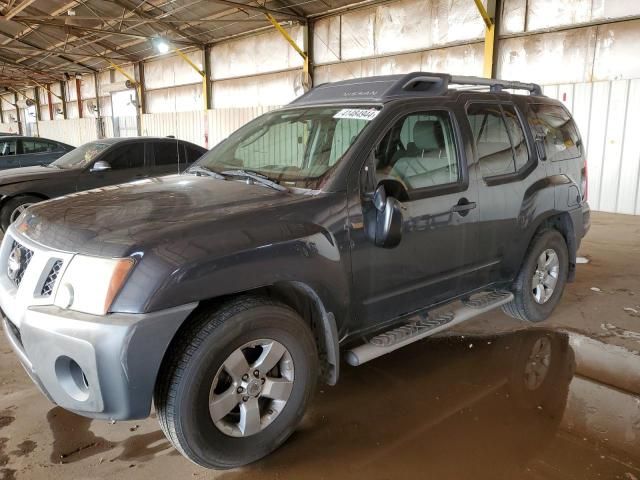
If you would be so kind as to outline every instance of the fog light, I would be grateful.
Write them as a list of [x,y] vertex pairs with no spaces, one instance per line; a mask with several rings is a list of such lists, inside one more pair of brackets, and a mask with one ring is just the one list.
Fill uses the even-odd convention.
[[55,363],[55,370],[58,381],[60,385],[69,396],[78,401],[86,401],[89,397],[89,384],[85,374],[79,364],[74,360],[66,356],[59,356]]

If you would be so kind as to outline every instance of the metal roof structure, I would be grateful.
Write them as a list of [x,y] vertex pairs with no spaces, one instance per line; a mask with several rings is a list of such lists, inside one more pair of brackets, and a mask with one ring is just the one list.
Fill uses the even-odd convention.
[[268,14],[280,22],[306,23],[309,18],[356,3],[352,0],[268,0],[262,1],[232,0],[0,0],[0,86],[23,86],[29,84],[30,79],[43,83],[61,79],[65,72],[69,75],[97,72],[118,64],[135,62],[158,56],[152,43],[160,37],[176,48],[202,47],[236,36],[272,27]]

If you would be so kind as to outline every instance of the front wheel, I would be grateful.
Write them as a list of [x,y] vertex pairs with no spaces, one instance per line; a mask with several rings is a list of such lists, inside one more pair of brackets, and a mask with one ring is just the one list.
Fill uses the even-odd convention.
[[161,426],[166,436],[180,452],[195,463],[208,468],[226,469],[245,465],[263,457],[281,445],[292,433],[301,419],[312,395],[317,378],[318,362],[314,338],[308,326],[298,314],[287,306],[262,297],[239,297],[212,311],[201,311],[168,354],[160,373],[154,400]]
[[11,198],[6,201],[0,212],[0,226],[5,233],[9,226],[30,206],[43,200],[42,199],[34,196],[17,196],[19,197]]
[[559,301],[561,297],[567,281],[569,263],[567,246],[564,238],[561,233],[556,230],[544,230],[536,235],[532,241],[520,271],[513,286],[514,300],[503,306],[503,311],[514,318],[534,322],[540,322],[548,318]]

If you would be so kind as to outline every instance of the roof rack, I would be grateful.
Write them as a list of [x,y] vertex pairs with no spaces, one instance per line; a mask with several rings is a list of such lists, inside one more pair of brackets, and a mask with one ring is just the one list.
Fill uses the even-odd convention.
[[350,102],[354,104],[375,102],[380,103],[403,96],[435,96],[447,94],[450,85],[462,85],[470,87],[488,87],[491,92],[500,92],[506,89],[523,90],[529,91],[531,95],[543,95],[540,85],[533,83],[526,83],[469,76],[453,76],[448,74],[427,72],[415,72],[407,74],[367,77],[321,84],[294,100],[291,104],[300,105],[306,105]]

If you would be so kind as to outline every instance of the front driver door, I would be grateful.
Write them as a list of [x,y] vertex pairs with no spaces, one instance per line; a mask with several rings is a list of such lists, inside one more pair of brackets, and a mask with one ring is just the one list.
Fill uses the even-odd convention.
[[[85,170],[83,174],[78,179],[77,190],[81,191],[110,185],[114,185],[148,177],[148,170],[145,159],[145,142],[137,141],[128,141],[122,145],[118,145],[104,152],[96,158],[90,167]],[[93,165],[99,161],[104,161],[108,163],[111,168],[107,170],[99,171],[93,171]]]
[[[477,287],[482,281],[478,272],[483,270],[480,253],[473,247],[478,216],[476,183],[468,178],[465,149],[460,140],[460,131],[453,111],[436,108],[417,111],[396,118],[375,149],[360,175],[361,191],[359,205],[351,206],[353,289],[355,300],[355,321],[354,330],[373,329],[404,314],[426,307]],[[381,182],[386,183],[388,192],[400,200],[404,208],[402,239],[397,247],[389,249],[376,247],[367,235],[371,194]]]

